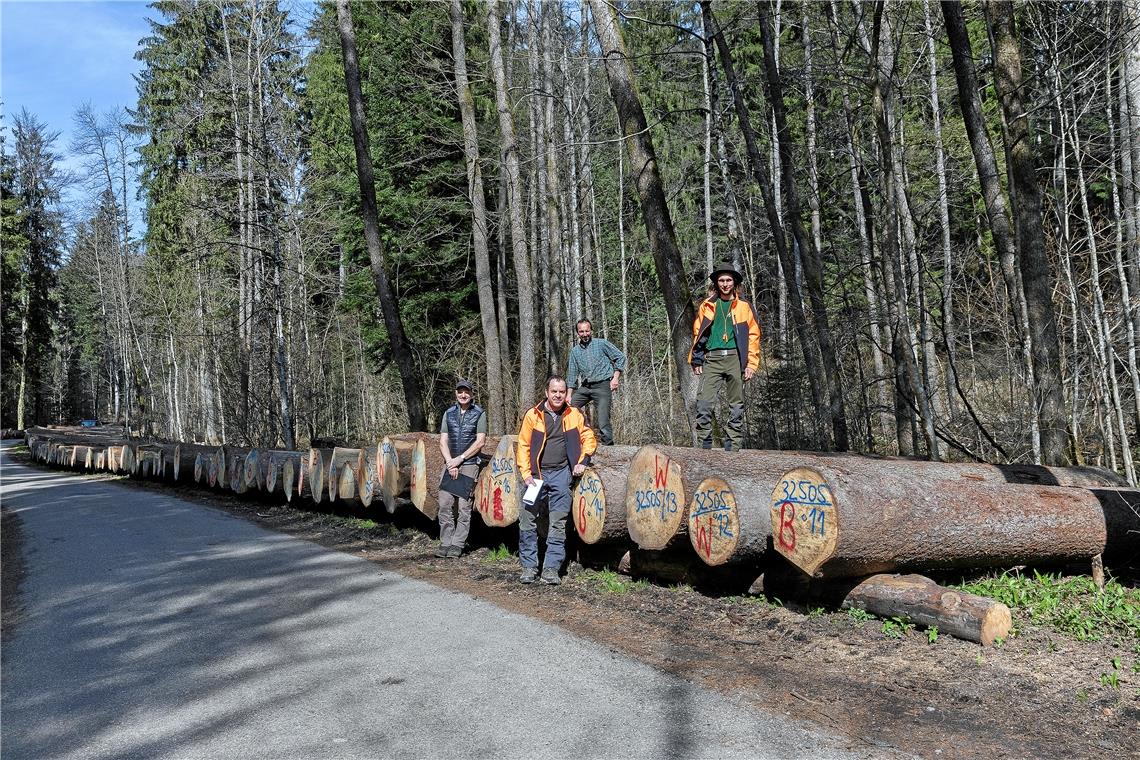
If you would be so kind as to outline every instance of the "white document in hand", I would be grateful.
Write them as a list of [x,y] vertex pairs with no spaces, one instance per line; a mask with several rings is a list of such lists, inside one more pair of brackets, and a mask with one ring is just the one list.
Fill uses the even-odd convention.
[[524,493],[523,498],[524,503],[530,504],[534,504],[537,500],[541,491],[544,481],[540,479],[534,479]]

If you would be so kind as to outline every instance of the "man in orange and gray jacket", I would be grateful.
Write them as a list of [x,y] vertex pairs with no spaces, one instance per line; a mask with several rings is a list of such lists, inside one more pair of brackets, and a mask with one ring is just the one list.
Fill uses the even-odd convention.
[[721,263],[710,275],[709,295],[700,305],[693,326],[693,340],[688,361],[699,378],[695,425],[697,442],[705,449],[712,448],[712,430],[713,410],[721,386],[725,387],[730,411],[728,421],[722,424],[725,451],[739,450],[743,443],[744,399],[742,383],[751,380],[760,365],[760,329],[752,306],[739,297],[742,276],[731,264]]
[[[539,579],[544,583],[557,586],[560,582],[559,571],[565,557],[566,522],[571,508],[571,479],[582,474],[597,446],[596,438],[581,412],[566,403],[567,385],[565,378],[552,375],[548,380],[544,400],[524,415],[516,445],[516,461],[520,476],[529,489],[537,479],[542,481],[541,492],[531,503],[524,498],[519,517],[519,553],[522,570],[519,581],[527,585]],[[537,517],[544,506],[548,511],[549,519],[546,552],[539,576]]]

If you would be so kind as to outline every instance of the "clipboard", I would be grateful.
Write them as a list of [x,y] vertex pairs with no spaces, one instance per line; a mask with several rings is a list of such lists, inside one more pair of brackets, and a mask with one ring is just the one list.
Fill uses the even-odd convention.
[[460,472],[457,478],[451,478],[449,471],[445,469],[442,475],[439,487],[442,490],[452,494],[461,499],[470,500],[473,496],[476,483],[475,479]]

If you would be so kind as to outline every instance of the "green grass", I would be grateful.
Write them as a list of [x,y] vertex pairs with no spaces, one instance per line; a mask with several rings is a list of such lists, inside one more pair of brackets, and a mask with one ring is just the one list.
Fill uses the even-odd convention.
[[617,594],[623,594],[633,589],[644,588],[647,584],[643,581],[633,581],[609,569],[601,570],[586,570],[579,576],[587,585],[601,592]]
[[966,592],[991,598],[1009,606],[1014,613],[1016,633],[1018,619],[1070,636],[1080,641],[1096,641],[1111,636],[1140,641],[1140,590],[1125,588],[1115,581],[1108,581],[1103,591],[1098,591],[1091,578],[1084,576],[1063,577],[1059,574],[1035,572],[1030,576],[1012,571],[958,585]]
[[370,519],[354,518],[349,518],[346,522],[351,527],[362,530],[371,530],[378,527],[378,523]]
[[495,563],[510,560],[512,559],[512,554],[505,544],[500,544],[500,546],[488,552],[483,561],[489,563]]

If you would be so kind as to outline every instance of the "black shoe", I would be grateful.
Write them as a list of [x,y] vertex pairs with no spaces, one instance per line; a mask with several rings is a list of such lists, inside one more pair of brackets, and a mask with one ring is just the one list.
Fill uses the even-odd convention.
[[450,546],[446,556],[450,558],[458,558],[462,556],[463,552],[463,546]]
[[434,553],[434,556],[440,558],[445,558],[449,556],[450,547],[445,546],[441,544],[437,548]]
[[725,442],[724,445],[724,450],[727,452],[731,452],[734,450],[731,442]]
[[546,568],[541,572],[540,580],[543,584],[550,585],[559,585],[561,582],[558,572],[555,568]]
[[530,567],[524,567],[518,579],[521,584],[532,584],[538,579],[538,569]]
[[701,448],[707,450],[711,450],[712,446],[712,440],[707,440],[701,443]]

